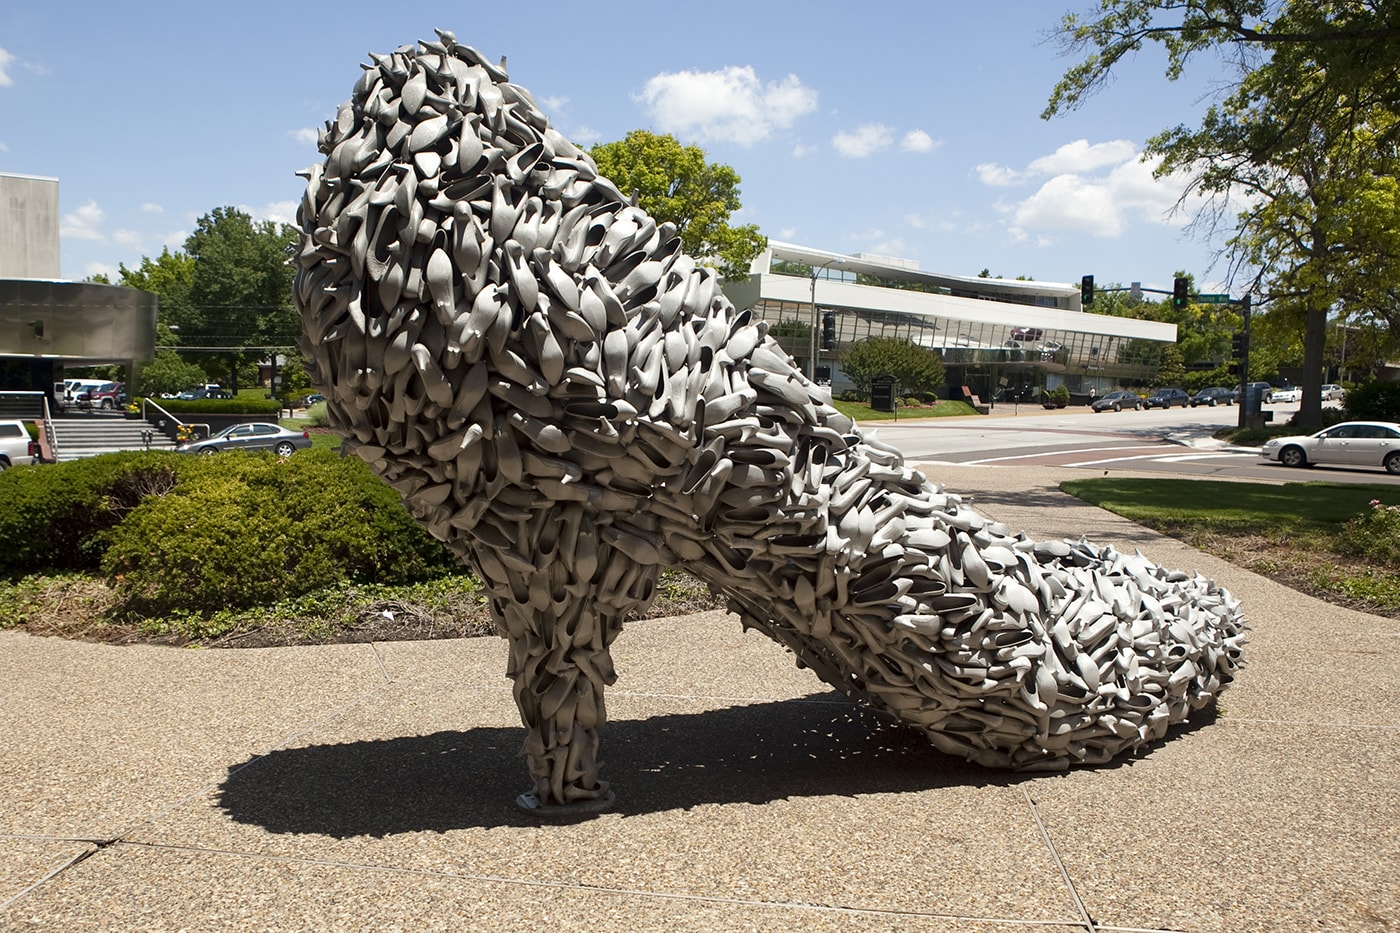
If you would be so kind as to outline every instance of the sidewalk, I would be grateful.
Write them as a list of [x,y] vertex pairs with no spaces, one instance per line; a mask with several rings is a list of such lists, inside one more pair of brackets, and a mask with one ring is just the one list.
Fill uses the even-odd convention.
[[1118,766],[1043,777],[984,770],[938,754],[919,737],[857,708],[794,665],[781,649],[721,612],[631,624],[614,646],[620,681],[610,692],[604,771],[619,796],[617,810],[572,826],[537,825],[510,807],[527,782],[500,639],[238,650],[115,647],[0,633],[0,929],[18,931],[296,930],[901,931],[1015,933],[1082,930],[1373,931],[1400,929],[1400,673],[1400,622],[1327,606],[1058,493],[1056,470],[930,465],[930,477],[974,498],[978,509],[1038,538],[1087,535],[1218,579],[1243,599],[1253,627],[1247,667],[1213,716]]

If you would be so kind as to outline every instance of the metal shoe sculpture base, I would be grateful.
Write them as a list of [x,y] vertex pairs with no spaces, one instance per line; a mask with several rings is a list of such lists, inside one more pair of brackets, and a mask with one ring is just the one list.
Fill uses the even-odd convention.
[[508,673],[527,733],[524,748],[533,784],[527,812],[575,815],[612,802],[598,765],[605,688],[616,680],[608,650],[627,614],[651,601],[660,567],[681,567],[723,594],[744,623],[781,643],[825,682],[923,732],[938,749],[990,766],[1050,770],[1102,762],[1159,738],[1229,684],[1240,662],[1245,626],[1237,601],[1210,581],[1085,541],[1037,543],[977,514],[840,414],[767,334],[767,324],[731,306],[711,270],[683,253],[674,226],[653,220],[598,174],[592,159],[551,128],[528,93],[477,52],[440,32],[438,39],[375,56],[319,141],[326,160],[307,171],[295,289],[313,381],[326,395],[331,423],[353,451],[401,493],[410,512],[482,577],[499,630],[509,639]]

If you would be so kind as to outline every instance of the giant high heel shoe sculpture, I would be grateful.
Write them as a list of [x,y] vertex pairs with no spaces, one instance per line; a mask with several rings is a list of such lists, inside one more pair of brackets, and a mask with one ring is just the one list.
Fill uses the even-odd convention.
[[608,649],[627,614],[651,600],[660,567],[681,567],[723,594],[745,624],[782,643],[823,681],[921,731],[941,750],[993,767],[1048,770],[1101,762],[1157,738],[1228,686],[1240,663],[1245,624],[1236,600],[1208,580],[1088,542],[1034,542],[978,514],[844,418],[766,334],[766,323],[732,307],[710,269],[681,252],[675,229],[632,205],[497,66],[446,33],[373,59],[319,140],[325,161],[307,171],[295,289],[312,375],[346,444],[401,493],[410,512],[482,577],[499,630],[509,639],[509,673],[527,734],[524,748],[533,784],[517,803],[545,816],[602,810],[613,798],[597,764],[606,686],[616,680]]

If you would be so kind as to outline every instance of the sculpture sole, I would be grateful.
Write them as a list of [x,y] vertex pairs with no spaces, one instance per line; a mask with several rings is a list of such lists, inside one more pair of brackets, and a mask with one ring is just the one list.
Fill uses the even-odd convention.
[[606,687],[615,680],[609,649],[627,614],[651,601],[660,566],[684,568],[724,595],[745,624],[777,640],[827,683],[921,731],[941,750],[996,767],[1055,769],[1107,760],[1156,739],[1226,687],[1241,662],[1245,623],[1237,601],[1211,582],[1088,542],[1035,542],[977,514],[840,414],[768,336],[766,323],[732,307],[712,271],[683,253],[673,225],[658,223],[599,176],[591,159],[552,129],[529,95],[475,51],[444,34],[375,58],[320,139],[325,162],[311,168],[298,216],[303,234],[294,287],[312,376],[346,445],[400,492],[411,513],[482,576],[498,627],[510,642],[508,670],[527,733],[524,749],[540,814],[612,798],[597,762]]

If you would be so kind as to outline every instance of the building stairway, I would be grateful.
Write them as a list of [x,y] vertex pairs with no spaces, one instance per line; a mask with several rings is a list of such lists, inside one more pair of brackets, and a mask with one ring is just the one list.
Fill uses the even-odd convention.
[[119,413],[89,412],[54,418],[51,422],[54,434],[57,460],[62,462],[121,450],[174,449],[174,441],[143,420],[129,420]]

